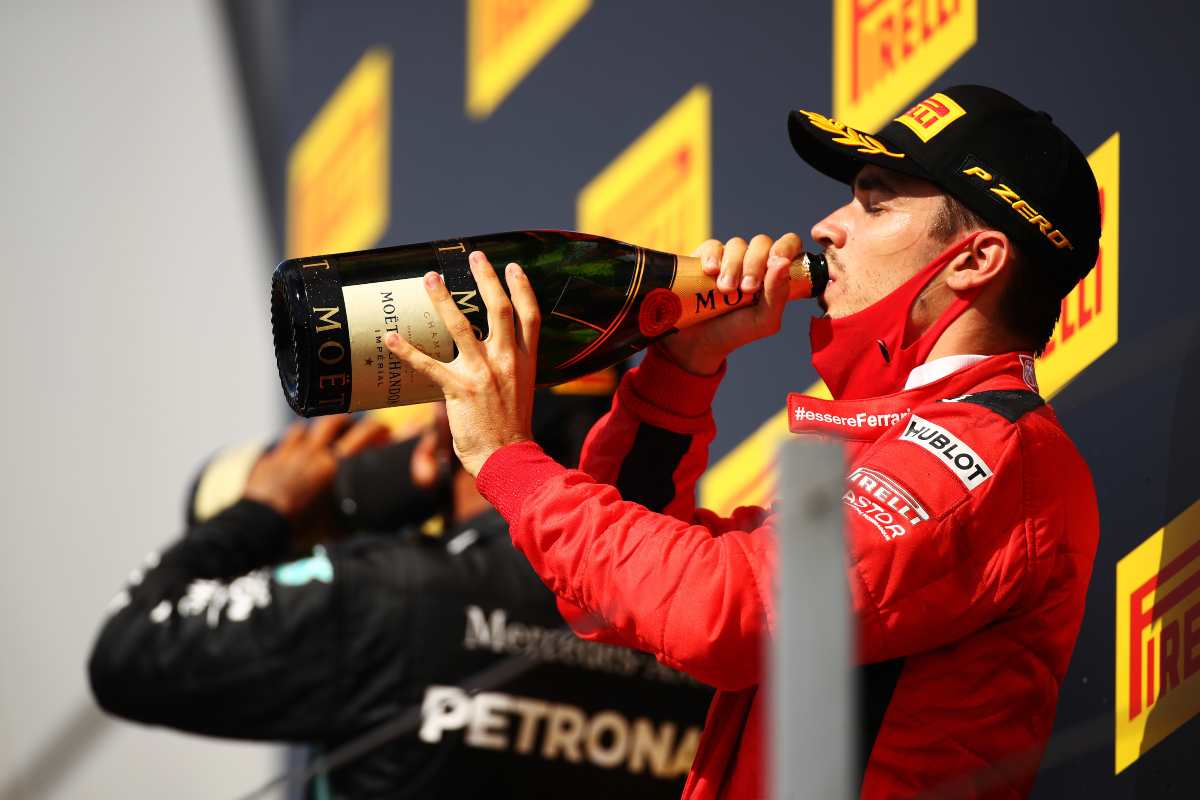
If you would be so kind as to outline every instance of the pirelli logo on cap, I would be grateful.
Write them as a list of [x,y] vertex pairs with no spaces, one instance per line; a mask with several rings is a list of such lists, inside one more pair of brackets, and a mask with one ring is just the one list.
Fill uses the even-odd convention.
[[982,458],[956,436],[945,429],[917,415],[913,414],[899,440],[912,442],[936,456],[943,462],[968,490],[973,490],[992,476],[992,471]]
[[1116,568],[1115,773],[1119,773],[1200,713],[1200,502],[1197,502],[1119,561]]
[[833,82],[834,116],[857,128],[875,131],[903,108],[906,101],[916,96],[964,54],[977,40],[977,0],[834,0],[834,59]]
[[966,111],[951,98],[943,93],[936,93],[914,106],[895,120],[904,125],[912,131],[924,142],[928,142],[954,122],[966,115]]

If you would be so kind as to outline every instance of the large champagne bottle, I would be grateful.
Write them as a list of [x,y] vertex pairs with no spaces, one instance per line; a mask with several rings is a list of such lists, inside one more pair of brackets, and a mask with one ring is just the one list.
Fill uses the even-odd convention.
[[[282,261],[272,280],[272,323],[277,363],[289,406],[304,417],[430,401],[442,397],[439,388],[394,357],[383,343],[388,332],[397,332],[432,357],[449,362],[455,355],[455,345],[425,293],[421,278],[429,270],[437,271],[481,340],[488,334],[486,310],[467,266],[467,255],[481,249],[500,272],[508,262],[519,262],[530,279],[542,313],[536,383],[541,386],[564,382],[619,362],[663,336],[706,319],[757,302],[759,295],[717,291],[715,281],[702,273],[698,259],[661,252],[597,236],[565,231],[521,231]],[[791,265],[792,298],[820,295],[828,278],[824,257],[807,253]]]

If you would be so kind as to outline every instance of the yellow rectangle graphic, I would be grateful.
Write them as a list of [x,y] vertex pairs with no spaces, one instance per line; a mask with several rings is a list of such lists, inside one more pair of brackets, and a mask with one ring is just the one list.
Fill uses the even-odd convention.
[[581,191],[577,203],[577,226],[580,230],[668,252],[688,253],[711,234],[711,100],[708,88],[699,84],[678,101]]
[[1158,531],[1122,559],[1116,566],[1115,773],[1120,773],[1142,755],[1200,713],[1200,502],[1196,502],[1169,524]]
[[471,118],[480,119],[488,117],[523,79],[591,7],[591,0],[469,0],[467,10],[466,111]]
[[375,245],[386,229],[390,211],[390,143],[391,53],[383,48],[370,49],[352,69],[294,145],[288,157],[286,185],[286,251],[289,258],[369,248]]
[[[770,506],[775,500],[777,485],[775,457],[780,445],[789,434],[788,412],[786,407],[767,420],[749,437],[705,472],[699,486],[700,506],[727,515],[740,506]],[[828,399],[832,396],[823,382],[819,380],[802,393],[806,395]]]
[[862,130],[875,131],[891,118],[925,87],[947,69],[975,43],[977,32],[977,0],[834,0],[834,117]]

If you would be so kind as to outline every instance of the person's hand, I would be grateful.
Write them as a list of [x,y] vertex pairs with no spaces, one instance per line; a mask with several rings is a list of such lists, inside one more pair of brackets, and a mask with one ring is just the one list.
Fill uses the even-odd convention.
[[675,362],[688,371],[702,375],[714,374],[729,354],[744,345],[777,332],[781,325],[783,311],[789,297],[789,266],[802,253],[802,241],[795,233],[788,233],[776,240],[760,233],[748,242],[736,237],[723,244],[716,240],[705,241],[691,254],[700,258],[702,271],[717,280],[717,289],[722,292],[735,292],[740,288],[746,295],[762,290],[758,303],[690,327],[663,339],[660,344]]
[[410,466],[410,476],[414,487],[425,490],[431,490],[449,474],[449,465],[452,458],[452,438],[444,402],[438,402],[434,419],[419,436],[413,449]]
[[446,408],[455,451],[463,467],[474,477],[494,451],[506,445],[531,439],[534,382],[540,315],[536,297],[522,269],[515,263],[508,264],[504,276],[512,297],[510,301],[485,255],[477,250],[469,255],[470,268],[488,313],[489,335],[482,343],[475,338],[471,327],[446,288],[439,273],[431,272],[424,276],[425,289],[458,348],[458,356],[448,364],[429,357],[397,334],[389,334],[384,342],[391,352],[419,373],[428,377],[440,387],[446,399]]
[[311,424],[298,422],[290,426],[278,444],[260,458],[252,469],[243,492],[243,497],[263,503],[273,508],[292,523],[296,533],[302,537],[309,536],[313,529],[327,524],[330,511],[329,494],[339,461],[372,446],[384,443],[389,437],[388,429],[380,422],[367,418],[352,423],[348,415],[325,416]]

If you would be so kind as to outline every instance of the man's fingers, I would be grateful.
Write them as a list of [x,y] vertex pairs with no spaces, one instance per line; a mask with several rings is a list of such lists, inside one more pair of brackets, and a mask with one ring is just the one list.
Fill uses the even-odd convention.
[[[424,275],[424,286],[435,308],[458,348],[460,356],[466,362],[478,363],[482,358],[482,345],[478,340],[471,325],[448,291],[440,274],[431,271]],[[415,368],[416,362],[408,362]]]
[[803,247],[803,243],[801,239],[796,233],[786,233],[774,242],[770,249],[770,259],[782,258],[786,259],[789,263],[801,254]]
[[469,265],[487,311],[489,330],[488,338],[499,348],[507,348],[513,340],[513,307],[490,263],[481,251],[473,251],[469,257]]
[[771,266],[764,279],[763,302],[768,307],[773,307],[777,304],[787,304],[790,283],[789,274],[791,259],[783,261],[779,266]]
[[442,389],[443,393],[448,395],[452,393],[457,385],[457,380],[454,374],[444,363],[429,356],[418,349],[397,333],[388,333],[384,340],[385,346],[398,358],[420,374],[426,376]]
[[723,292],[730,292],[736,290],[741,280],[742,264],[748,248],[747,242],[739,237],[734,237],[725,243],[723,255],[721,262],[720,273],[717,279],[717,288]]
[[390,437],[390,431],[386,426],[377,420],[367,418],[361,420],[349,428],[334,444],[334,452],[338,458],[347,458],[373,446],[378,446],[387,442]]
[[692,256],[700,258],[702,273],[714,278],[719,274],[721,261],[723,254],[723,244],[719,241],[712,238],[702,243],[693,251]]
[[505,276],[517,317],[518,346],[526,352],[536,354],[540,322],[540,311],[536,296],[526,275],[518,264],[510,263],[506,268]]
[[277,451],[293,447],[301,441],[304,437],[308,427],[308,423],[301,421],[297,421],[289,425],[287,429],[274,449]]
[[435,411],[433,423],[433,429],[437,432],[438,440],[438,446],[448,454],[451,450],[452,432],[450,427],[449,418],[445,402],[441,401],[435,404]]
[[415,443],[409,466],[411,481],[419,488],[428,489],[433,487],[437,479],[440,466],[438,456],[439,437],[436,430],[427,430]]
[[781,319],[783,306],[788,302],[790,290],[790,266],[793,258],[780,255],[772,255],[768,260],[766,273],[763,280],[762,302],[758,304],[755,309],[759,314],[771,317],[777,320]]
[[310,428],[307,440],[307,444],[323,448],[332,444],[351,422],[351,417],[347,414],[339,414],[320,417]]
[[[797,234],[789,232],[780,237],[771,247],[767,263],[768,271],[790,272],[790,267],[794,260],[803,253],[803,242]],[[769,298],[764,291],[764,299],[769,306],[776,302],[787,303],[787,296],[780,298],[776,296],[777,292],[790,292],[790,282],[781,277],[775,284]]]
[[742,265],[742,276],[738,287],[746,293],[756,292],[762,285],[767,269],[767,264],[769,253],[773,240],[766,235],[760,234],[753,237],[748,246]]

